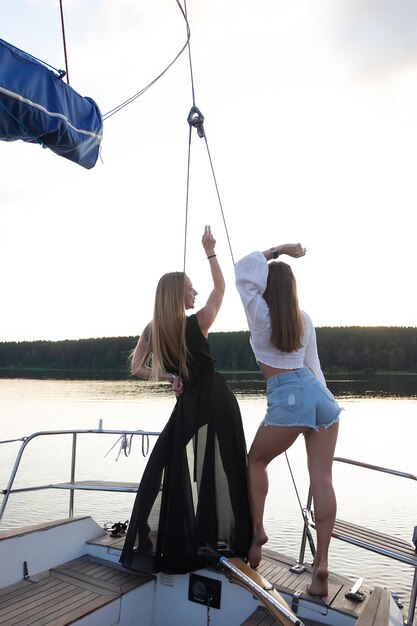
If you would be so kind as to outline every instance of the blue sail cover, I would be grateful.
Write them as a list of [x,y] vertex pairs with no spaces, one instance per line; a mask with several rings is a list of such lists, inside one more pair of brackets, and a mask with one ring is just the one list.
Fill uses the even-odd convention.
[[62,78],[33,57],[0,39],[0,139],[6,141],[22,140],[27,142],[38,143],[58,154],[88,169],[94,167],[98,157],[103,127],[102,117],[99,108],[93,100],[87,97],[83,97],[73,90]]

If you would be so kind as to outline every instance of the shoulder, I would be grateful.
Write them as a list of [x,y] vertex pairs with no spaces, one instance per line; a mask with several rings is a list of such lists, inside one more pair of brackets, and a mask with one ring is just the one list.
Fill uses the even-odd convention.
[[310,316],[304,311],[301,311],[302,316],[304,325],[304,330],[305,334],[310,334],[313,329],[314,331],[314,326]]
[[207,341],[207,337],[203,333],[200,326],[198,319],[198,313],[194,313],[186,317],[186,330],[187,344],[192,344],[198,343],[202,340]]
[[248,268],[254,267],[258,267],[260,265],[268,264],[267,263],[266,259],[263,253],[259,251],[254,252],[250,253],[242,258],[236,262],[235,267],[235,271],[239,273],[240,272],[244,272]]
[[196,332],[196,331],[200,332],[200,327],[198,321],[197,313],[194,313],[186,317],[186,328],[188,332]]
[[241,258],[236,264],[236,265],[241,264],[247,262],[260,261],[258,260],[266,261],[264,254],[260,251],[254,251],[250,253]]

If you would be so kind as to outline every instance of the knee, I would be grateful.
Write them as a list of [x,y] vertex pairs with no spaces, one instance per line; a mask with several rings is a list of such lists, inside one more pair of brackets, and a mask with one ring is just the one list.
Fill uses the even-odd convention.
[[249,470],[254,467],[258,464],[258,458],[250,453],[249,452],[248,459],[248,468]]
[[333,485],[331,476],[311,476],[310,479],[311,487],[313,494],[317,494],[325,492],[332,491],[333,489]]
[[252,446],[249,451],[248,454],[248,464],[251,464],[255,462],[259,458],[259,454],[254,446]]
[[266,468],[267,464],[264,458],[258,454],[253,453],[249,452],[248,459],[248,469],[249,471],[258,469],[263,468],[261,469]]

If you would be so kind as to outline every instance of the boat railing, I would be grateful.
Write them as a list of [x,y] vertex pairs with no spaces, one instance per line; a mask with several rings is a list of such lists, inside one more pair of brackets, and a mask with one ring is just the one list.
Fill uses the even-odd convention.
[[[141,441],[142,455],[148,456],[150,437],[157,437],[160,433],[155,431],[131,430],[103,429],[100,421],[98,429],[80,429],[40,431],[18,439],[12,439],[0,441],[0,445],[21,442],[6,488],[0,490],[3,498],[0,508],[0,523],[3,516],[11,494],[48,489],[69,489],[69,517],[74,517],[74,490],[115,491],[113,492],[136,492],[138,487],[137,483],[92,480],[92,481],[76,481],[77,445],[79,436],[89,434],[102,435],[118,435],[121,449],[126,452],[130,448],[133,437],[139,437]],[[41,437],[51,437],[59,435],[68,435],[72,437],[71,456],[68,482],[57,482],[48,484],[14,488],[15,480],[25,451],[30,443]]]
[[[413,626],[413,622],[417,598],[417,525],[414,529],[412,541],[408,542],[400,538],[395,537],[348,522],[336,519],[332,535],[333,537],[359,547],[412,566],[414,570],[414,574],[410,596],[408,614],[403,626]],[[311,527],[315,528],[314,511],[312,507],[313,502],[311,485],[308,492],[306,508],[303,510],[304,526],[298,562],[292,569],[298,572],[302,572],[305,561],[305,553],[307,541],[314,558],[315,552],[314,541],[310,531]],[[335,457],[334,461],[407,479],[417,482],[417,475],[367,463],[341,457]]]

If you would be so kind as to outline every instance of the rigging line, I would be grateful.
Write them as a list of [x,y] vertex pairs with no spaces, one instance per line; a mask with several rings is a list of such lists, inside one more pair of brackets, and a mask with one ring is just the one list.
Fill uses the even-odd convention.
[[63,41],[64,53],[66,72],[66,76],[67,84],[69,84],[69,75],[68,66],[67,53],[66,42],[65,29],[64,22],[63,5],[62,0],[60,0],[60,6],[61,24]]
[[191,151],[192,127],[193,126],[189,125],[189,135],[188,148],[187,163],[186,186],[186,193],[185,212],[184,235],[184,240],[183,263],[183,271],[185,274],[186,264],[187,241],[188,221],[189,197],[190,173]]
[[[195,92],[193,68],[190,42],[188,39],[188,50],[192,98],[193,105],[188,118],[191,130],[191,125],[196,127],[200,138],[204,137],[212,174],[215,186],[227,239],[233,264],[235,264],[231,243],[226,222],[222,203],[210,151],[204,127],[204,118],[195,103]],[[189,27],[186,0],[184,0],[184,9],[183,14],[187,24],[188,31],[189,33]],[[188,192],[189,166],[188,164],[187,179],[187,206],[186,211],[188,211]],[[190,160],[190,148],[188,158]],[[184,257],[184,269],[185,267],[185,255]],[[191,134],[189,140],[191,143]]]
[[[189,130],[188,149],[187,162],[186,185],[185,219],[184,224],[184,238],[183,261],[183,271],[185,275],[186,265],[187,242],[188,226],[189,194],[190,178],[191,151],[192,131],[192,126],[189,122]],[[190,28],[188,20],[188,17],[186,0],[184,0],[184,9],[178,0],[176,0],[185,20],[187,32],[187,41],[186,45],[188,49],[190,72],[191,88],[192,92],[193,106],[195,105],[195,99],[192,68],[190,42]]]
[[[189,38],[188,40],[187,46],[188,48],[189,65],[190,71],[190,75],[192,95],[192,99],[193,107],[195,107],[195,90],[194,83],[193,70],[191,54],[191,48]],[[188,15],[186,0],[184,0],[184,12],[183,12],[187,25],[189,31]]]
[[13,45],[14,48],[19,51],[43,65],[51,69],[56,72],[57,72],[58,76],[58,78],[63,78],[66,74],[65,70],[59,69],[43,60]]
[[306,535],[313,558],[315,558],[316,550],[313,537],[310,529],[308,523],[306,515],[305,510],[302,505],[301,501],[297,487],[287,453],[285,450],[285,456],[290,473],[297,498],[304,523],[304,527]]
[[200,138],[204,137],[212,174],[216,190],[218,200],[223,220],[223,222],[227,238],[233,264],[234,264],[234,258],[224,213],[222,203],[212,160],[204,127],[204,117],[199,109],[195,106],[193,106],[190,111],[188,118],[189,125],[195,127]]
[[227,239],[232,260],[233,265],[235,265],[234,257],[228,230],[226,222],[222,203],[216,177],[209,147],[205,130],[204,131],[204,137],[211,169],[214,183],[219,204],[224,226]]
[[298,490],[296,484],[293,474],[292,470],[287,453],[287,451],[285,451],[285,456],[290,473],[293,483],[298,501],[301,511],[302,513],[303,511],[303,509],[301,501]]
[[[184,280],[185,278],[187,251],[188,219],[189,207],[190,170],[191,160],[192,123],[191,111],[197,107],[193,106],[187,119],[189,126],[188,150],[187,159],[186,188],[185,215],[184,224],[183,266]],[[184,9],[181,5],[178,0],[176,0],[185,20],[187,33],[187,40],[186,45],[188,49],[191,83],[193,103],[195,103],[193,76],[192,69],[190,45],[190,28],[188,20],[187,11],[186,0],[184,0]],[[198,430],[196,436],[193,475],[193,479],[196,483],[197,471],[197,452]],[[185,335],[184,333],[181,343],[185,340]]]
[[151,87],[168,71],[181,55],[189,44],[190,36],[190,31],[187,18],[185,13],[179,1],[180,0],[175,0],[184,18],[186,23],[187,35],[187,40],[173,60],[169,64],[166,68],[149,83],[138,92],[132,96],[103,115],[103,121],[106,120],[130,104],[135,100],[141,96]]

